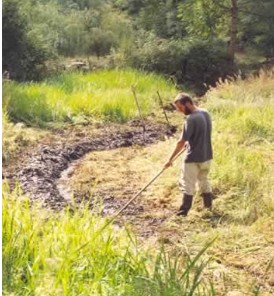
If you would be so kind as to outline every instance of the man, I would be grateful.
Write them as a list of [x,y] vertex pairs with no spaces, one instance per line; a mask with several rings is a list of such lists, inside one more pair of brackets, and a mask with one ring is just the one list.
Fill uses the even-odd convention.
[[173,161],[180,152],[185,148],[186,150],[186,156],[182,165],[182,173],[180,183],[181,190],[183,191],[183,201],[178,213],[178,215],[186,216],[192,205],[193,197],[195,191],[195,187],[197,180],[203,199],[204,207],[211,209],[212,205],[212,193],[210,184],[208,178],[208,172],[209,174],[211,160],[213,156],[212,152],[211,137],[211,131],[212,127],[210,115],[206,110],[197,108],[188,94],[181,93],[176,96],[174,103],[176,110],[188,116],[182,130],[182,135],[169,159],[165,165],[166,168],[172,165]]

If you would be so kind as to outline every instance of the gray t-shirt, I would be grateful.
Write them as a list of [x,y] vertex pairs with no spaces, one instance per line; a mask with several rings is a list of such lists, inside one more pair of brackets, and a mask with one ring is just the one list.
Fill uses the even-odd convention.
[[186,148],[187,153],[186,154],[185,162],[204,162],[209,160],[213,158],[212,148],[211,141],[211,132],[212,128],[211,119],[209,114],[206,110],[202,109],[197,109],[199,110],[195,111],[188,116],[183,128],[182,139],[188,142]]

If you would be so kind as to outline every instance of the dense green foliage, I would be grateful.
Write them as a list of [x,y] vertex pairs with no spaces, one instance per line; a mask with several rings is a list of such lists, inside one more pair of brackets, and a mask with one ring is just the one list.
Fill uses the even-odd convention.
[[16,0],[5,0],[3,3],[3,27],[2,31],[3,39],[3,71],[9,71],[12,78],[20,80],[28,80],[36,78],[39,73],[37,66],[41,65],[47,59],[47,52],[43,46],[43,44],[28,34],[28,25],[26,17],[20,12],[20,2]]
[[194,38],[193,39],[175,40],[169,41],[165,39],[160,39],[151,34],[144,33],[138,40],[137,45],[132,51],[126,53],[126,58],[127,62],[130,66],[149,71],[156,71],[154,72],[169,74],[176,84],[182,84],[191,86],[195,88],[197,93],[203,93],[207,87],[207,85],[212,85],[220,78],[226,77],[229,74],[233,73],[234,68],[227,59],[226,52],[224,49],[224,44],[222,41],[215,39],[210,42]]
[[[237,45],[239,50],[247,50],[251,48],[261,51],[259,52],[266,56],[273,56],[274,50],[273,34],[274,16],[274,2],[270,0],[262,0],[258,1],[246,0],[236,0],[237,7],[238,39]],[[178,5],[180,18],[185,23],[187,32],[192,35],[198,36],[201,38],[222,38],[228,41],[230,27],[229,25],[231,14],[231,0],[188,0]]]
[[[35,1],[29,0],[20,3],[16,0],[5,0],[3,4],[3,56],[4,64],[9,66],[13,79],[39,79],[41,75],[37,75],[37,65],[43,63],[45,58],[61,56],[73,57],[94,55],[98,58],[108,55],[112,55],[112,66],[133,66],[137,68],[173,75],[178,83],[186,82],[196,87],[201,91],[205,90],[204,84],[213,84],[219,78],[235,73],[238,69],[233,62],[234,56],[234,51],[246,55],[250,54],[264,58],[272,58],[274,53],[274,28],[274,5],[272,0],[261,0],[255,4],[252,0],[235,0],[234,22],[235,44],[232,49],[232,54],[228,55],[228,48],[231,41],[232,0],[203,0],[189,1],[152,0],[134,1],[115,0],[109,1],[87,0],[83,1],[77,0],[64,1],[56,0],[47,1],[39,0]],[[40,73],[44,73],[45,69],[40,65]]]

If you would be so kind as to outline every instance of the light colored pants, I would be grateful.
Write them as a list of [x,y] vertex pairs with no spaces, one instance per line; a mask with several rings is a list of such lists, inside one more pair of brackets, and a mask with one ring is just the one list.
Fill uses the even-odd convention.
[[211,192],[211,187],[208,178],[208,174],[210,170],[211,160],[209,160],[209,161],[197,163],[191,162],[193,163],[186,163],[183,161],[181,174],[180,181],[180,189],[185,193],[189,195],[194,195],[196,183],[198,183],[200,192],[202,193],[206,193]]

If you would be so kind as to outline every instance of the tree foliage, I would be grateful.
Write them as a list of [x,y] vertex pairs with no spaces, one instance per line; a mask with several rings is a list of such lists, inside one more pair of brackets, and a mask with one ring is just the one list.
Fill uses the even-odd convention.
[[35,38],[35,36],[28,35],[28,24],[26,19],[20,12],[18,0],[3,0],[3,20],[2,18],[3,25],[2,31],[3,37],[2,43],[3,45],[3,66],[9,70],[11,78],[14,78],[19,80],[34,79],[39,73],[37,66],[42,64],[48,56],[45,49],[39,40]]
[[271,0],[259,0],[255,2],[251,0],[239,0],[239,12],[240,18],[239,38],[241,43],[243,47],[252,47],[258,49],[261,53],[267,57],[274,57],[274,2]]
[[[38,76],[30,73],[48,57],[64,56],[71,57],[95,55],[99,58],[108,55],[118,56],[126,65],[169,74],[183,70],[187,60],[187,74],[179,75],[182,81],[196,79],[200,84],[207,83],[226,73],[231,73],[235,53],[240,52],[246,54],[251,50],[268,59],[274,56],[274,4],[273,0],[207,0],[68,0],[27,0],[21,1],[19,6],[19,0],[4,0],[3,11],[3,53],[4,63],[12,66],[15,70],[14,78],[27,79]],[[191,69],[197,67],[197,72]],[[197,76],[198,71],[202,76]]]

